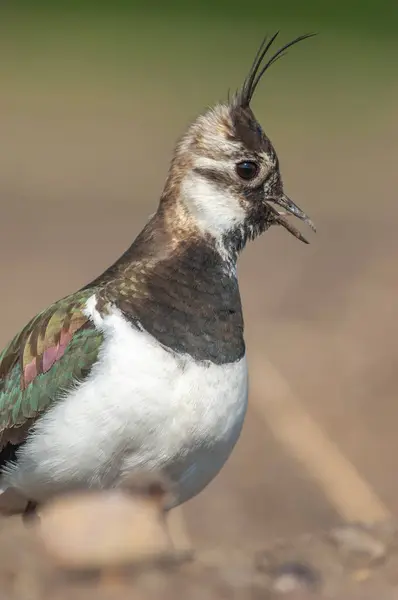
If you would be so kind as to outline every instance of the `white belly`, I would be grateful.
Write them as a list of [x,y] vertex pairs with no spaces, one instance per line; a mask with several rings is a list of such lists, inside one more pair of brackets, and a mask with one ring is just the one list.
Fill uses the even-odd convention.
[[6,483],[17,487],[30,498],[40,500],[56,491],[83,486],[108,487],[116,485],[122,474],[143,468],[161,470],[176,484],[177,503],[185,501],[199,492],[218,473],[230,454],[240,434],[246,410],[248,389],[246,358],[227,365],[197,363],[187,355],[179,357],[161,346],[148,334],[132,328],[120,313],[116,312],[97,323],[103,331],[105,336],[99,359],[88,379],[65,397],[54,404],[38,422],[22,451],[17,467],[6,474]]

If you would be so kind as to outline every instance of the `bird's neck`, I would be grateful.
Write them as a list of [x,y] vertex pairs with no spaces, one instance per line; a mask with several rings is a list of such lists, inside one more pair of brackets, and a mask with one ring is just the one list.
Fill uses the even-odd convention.
[[197,225],[195,220],[187,209],[181,204],[163,198],[158,209],[123,255],[99,277],[89,285],[102,285],[122,279],[141,280],[164,278],[166,273],[177,283],[180,278],[186,280],[189,271],[192,286],[196,287],[194,281],[198,281],[206,277],[214,269],[225,271],[226,276],[236,279],[236,264],[237,254],[227,235],[215,237],[202,231]]

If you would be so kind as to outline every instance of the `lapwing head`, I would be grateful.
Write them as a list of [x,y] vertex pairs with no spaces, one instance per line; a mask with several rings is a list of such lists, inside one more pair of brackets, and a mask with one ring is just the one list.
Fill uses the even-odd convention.
[[302,234],[288,219],[292,215],[303,221],[315,231],[314,225],[307,215],[284,193],[278,157],[274,148],[252,111],[251,102],[258,84],[270,66],[284,54],[288,48],[314,34],[302,35],[285,45],[268,58],[268,54],[278,34],[274,34],[269,40],[265,38],[258,50],[251,68],[241,87],[227,103],[214,106],[194,121],[177,145],[162,199],[165,204],[172,199],[178,198],[180,204],[193,220],[202,234],[213,237],[238,253],[249,239],[253,239],[273,225],[281,225],[297,238],[308,243]]

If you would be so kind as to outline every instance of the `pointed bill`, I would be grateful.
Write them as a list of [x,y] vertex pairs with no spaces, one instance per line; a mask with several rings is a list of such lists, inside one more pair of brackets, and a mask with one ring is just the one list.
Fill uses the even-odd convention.
[[[309,243],[299,230],[290,223],[283,217],[288,217],[292,214],[304,222],[316,233],[316,227],[310,218],[289,198],[284,193],[278,198],[267,199],[268,206],[270,207],[275,216],[274,223],[281,225],[299,240],[305,243]],[[276,204],[284,210],[281,211],[277,210],[272,204]]]
[[316,233],[316,228],[312,220],[287,196],[284,194],[279,198],[274,200],[274,202],[283,208],[287,212],[295,216],[304,222]]

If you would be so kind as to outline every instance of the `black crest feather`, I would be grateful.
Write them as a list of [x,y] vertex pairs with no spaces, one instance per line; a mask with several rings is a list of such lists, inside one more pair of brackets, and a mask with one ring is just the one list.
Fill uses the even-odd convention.
[[308,38],[313,37],[315,33],[304,34],[289,42],[274,53],[268,60],[264,61],[268,52],[279,34],[278,30],[269,40],[267,35],[262,42],[258,50],[252,65],[240,91],[236,94],[235,103],[243,108],[248,108],[258,84],[264,74],[269,68],[274,63],[283,56],[290,47]]

